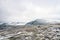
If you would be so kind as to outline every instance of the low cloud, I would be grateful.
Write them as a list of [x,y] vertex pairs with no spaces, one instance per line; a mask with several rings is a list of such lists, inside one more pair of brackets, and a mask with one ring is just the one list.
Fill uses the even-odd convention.
[[60,20],[59,16],[60,18],[59,14],[60,16],[60,11],[59,13],[60,9],[60,7],[59,3],[60,5],[59,0],[0,0],[0,21],[6,21],[7,22],[12,21],[10,22],[15,21],[26,22],[40,18],[38,19],[54,19],[59,18]]

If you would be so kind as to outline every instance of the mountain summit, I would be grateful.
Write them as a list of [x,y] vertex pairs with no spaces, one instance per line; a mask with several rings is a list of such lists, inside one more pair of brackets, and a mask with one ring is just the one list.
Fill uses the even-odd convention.
[[27,23],[26,25],[42,25],[47,24],[46,20],[41,19],[37,19],[33,21]]

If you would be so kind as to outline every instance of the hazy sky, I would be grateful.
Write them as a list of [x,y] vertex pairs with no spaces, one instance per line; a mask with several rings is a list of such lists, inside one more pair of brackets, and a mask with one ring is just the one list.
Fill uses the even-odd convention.
[[60,19],[60,0],[0,0],[0,21],[6,21],[7,22],[11,21],[11,22],[15,21],[26,22],[37,19],[45,19],[49,20],[56,19]]

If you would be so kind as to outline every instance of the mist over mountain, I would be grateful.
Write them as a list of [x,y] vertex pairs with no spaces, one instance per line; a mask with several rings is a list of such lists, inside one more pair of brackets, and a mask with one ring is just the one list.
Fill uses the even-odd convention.
[[22,26],[20,25],[25,25],[25,23],[23,22],[9,22],[11,23],[4,22],[0,22],[0,30],[5,30],[12,29]]
[[46,20],[41,19],[37,19],[33,21],[27,23],[26,25],[43,25],[47,24]]
[[[57,24],[58,25],[59,24],[60,26],[60,22],[55,21],[49,22],[48,20],[42,19],[37,19],[26,23],[24,22],[0,22],[0,29],[6,29],[19,27],[22,25],[31,25],[29,26],[34,25],[44,25],[53,24]],[[47,21],[48,21],[48,22],[47,23]]]
[[6,25],[24,25],[26,23],[24,22],[0,22],[0,25],[6,23]]

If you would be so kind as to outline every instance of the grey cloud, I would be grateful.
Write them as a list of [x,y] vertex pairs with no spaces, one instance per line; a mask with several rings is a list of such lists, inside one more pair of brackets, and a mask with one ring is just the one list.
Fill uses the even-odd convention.
[[[60,4],[59,2],[60,2],[60,0],[0,0],[0,18],[1,20],[6,21],[6,20],[9,20],[10,16],[12,18],[12,17],[16,17],[17,16],[17,17],[20,17],[23,20],[24,18],[26,18],[26,20],[29,20],[29,17],[30,19],[34,19],[35,17],[38,18],[42,16],[43,17],[44,16],[45,17],[46,15],[45,16],[43,15],[44,14],[43,12],[47,11],[46,13],[48,12],[49,13],[49,16],[47,15],[47,17],[51,18],[49,16],[53,15],[53,16],[56,15],[55,17],[58,16],[60,17],[59,15],[60,15],[59,13],[60,13],[60,12],[58,12],[60,10],[59,8],[57,9],[58,11],[55,10],[57,8],[56,6],[58,6]],[[37,10],[40,10],[40,11],[37,11]],[[42,10],[42,13],[40,12]],[[24,17],[23,19],[21,17]],[[44,11],[44,10],[46,10]],[[52,11],[50,12],[50,11]],[[41,9],[41,10],[40,9]],[[58,10],[59,9],[59,10]],[[37,12],[36,11],[37,11]],[[42,13],[43,13],[43,14]],[[57,13],[58,13],[58,14]],[[40,15],[39,15],[40,14]],[[56,15],[57,14],[57,15]]]

